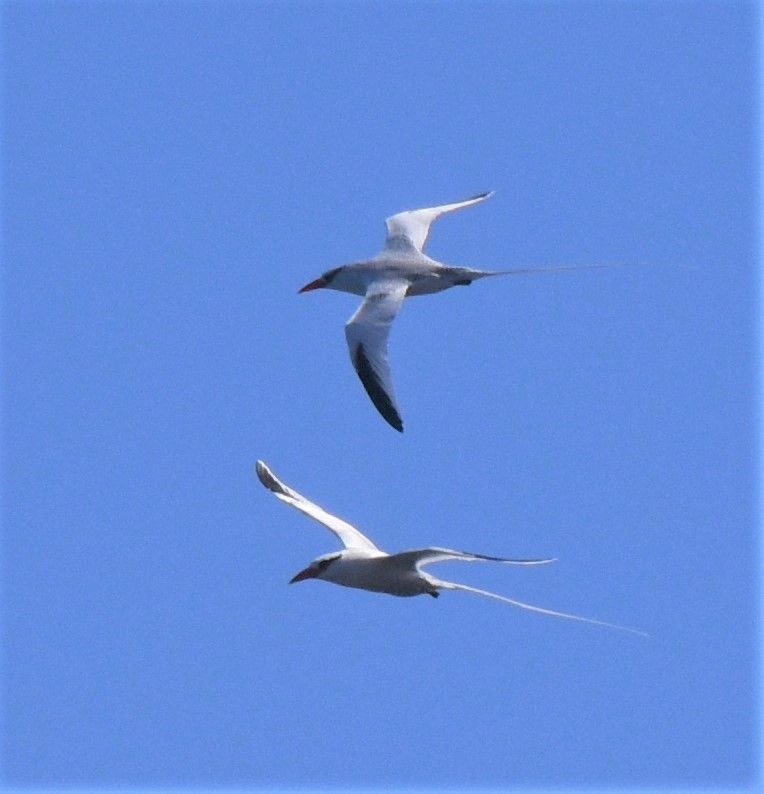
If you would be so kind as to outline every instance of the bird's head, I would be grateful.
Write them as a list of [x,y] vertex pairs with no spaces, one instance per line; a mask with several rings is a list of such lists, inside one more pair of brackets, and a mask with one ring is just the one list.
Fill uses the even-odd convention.
[[325,578],[326,573],[333,563],[342,556],[342,552],[336,552],[323,555],[310,563],[310,565],[293,576],[289,583],[294,583],[311,578],[316,578],[320,579]]

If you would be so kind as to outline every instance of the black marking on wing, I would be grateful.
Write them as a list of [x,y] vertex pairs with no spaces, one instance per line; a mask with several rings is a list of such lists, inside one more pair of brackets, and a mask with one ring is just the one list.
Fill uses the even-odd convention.
[[288,495],[281,483],[275,479],[274,475],[265,466],[261,466],[259,461],[255,469],[262,484],[271,491],[278,494]]
[[507,561],[507,558],[504,558],[482,554],[467,551],[453,550],[468,557],[472,557],[483,560],[492,561],[502,562]]
[[391,400],[382,387],[379,377],[373,368],[365,352],[363,344],[359,343],[356,349],[353,361],[356,371],[368,395],[379,412],[388,423],[399,432],[403,432],[403,425],[402,420]]

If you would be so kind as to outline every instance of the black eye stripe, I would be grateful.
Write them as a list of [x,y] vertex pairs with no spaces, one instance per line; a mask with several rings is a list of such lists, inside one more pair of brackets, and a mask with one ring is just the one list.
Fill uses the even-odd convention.
[[335,555],[335,556],[318,561],[317,566],[318,564],[319,571],[323,571],[335,560],[341,555]]

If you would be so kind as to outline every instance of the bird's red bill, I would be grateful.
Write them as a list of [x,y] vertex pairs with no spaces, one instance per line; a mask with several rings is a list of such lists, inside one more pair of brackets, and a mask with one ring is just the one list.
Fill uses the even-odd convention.
[[295,583],[306,579],[315,577],[315,573],[312,568],[308,567],[298,573],[291,579],[289,583]]
[[301,293],[321,288],[326,286],[326,280],[322,277],[321,277],[313,281],[312,281],[301,288],[298,292]]

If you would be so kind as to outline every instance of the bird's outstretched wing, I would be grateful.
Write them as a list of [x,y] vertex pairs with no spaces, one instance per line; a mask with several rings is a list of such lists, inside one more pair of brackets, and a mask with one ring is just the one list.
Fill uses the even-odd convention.
[[409,284],[405,281],[385,280],[374,284],[368,291],[362,304],[348,322],[345,328],[347,342],[352,363],[364,387],[376,408],[387,422],[399,432],[403,432],[403,424],[396,402],[387,355],[387,342],[391,326],[405,297]]
[[263,485],[283,502],[297,509],[306,515],[324,525],[337,536],[346,548],[380,550],[374,543],[355,527],[340,518],[329,513],[280,481],[263,461],[258,460],[255,467],[257,475]]
[[387,235],[385,249],[398,249],[412,244],[417,251],[422,252],[428,237],[431,225],[440,215],[473,205],[488,198],[493,195],[493,191],[479,194],[463,201],[426,208],[401,212],[386,219]]
[[617,629],[647,637],[646,633],[635,629],[607,622],[535,606],[522,602],[488,591],[467,585],[433,579],[433,583],[437,588],[467,591],[489,597],[524,609],[543,614]]
[[404,567],[412,566],[418,569],[422,566],[432,563],[451,560],[476,561],[491,561],[517,565],[537,565],[553,562],[556,558],[534,559],[524,559],[504,558],[438,547],[423,548],[405,551],[391,555],[395,560],[399,560]]

